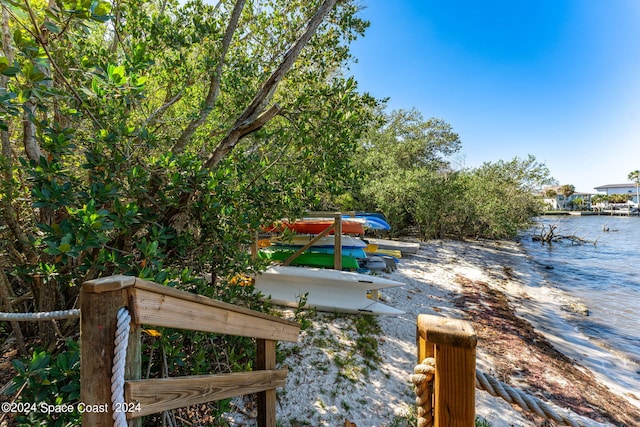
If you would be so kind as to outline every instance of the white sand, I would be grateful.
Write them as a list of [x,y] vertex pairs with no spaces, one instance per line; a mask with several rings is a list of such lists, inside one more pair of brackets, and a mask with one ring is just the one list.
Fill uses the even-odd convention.
[[[461,276],[486,283],[504,293],[520,315],[528,320],[558,349],[596,373],[597,368],[587,362],[606,356],[601,349],[580,336],[563,318],[561,305],[567,303],[567,297],[557,290],[543,285],[517,244],[509,242],[477,242],[432,241],[422,244],[419,253],[402,259],[396,272],[384,276],[407,284],[403,287],[386,289],[383,293],[387,303],[406,312],[399,316],[381,316],[377,318],[382,331],[378,338],[380,362],[373,364],[358,354],[356,340],[359,335],[355,328],[355,316],[337,316],[319,313],[311,318],[313,325],[301,333],[298,343],[280,346],[288,354],[282,365],[290,368],[286,387],[278,391],[277,417],[280,426],[344,426],[347,419],[358,427],[406,426],[407,415],[413,411],[415,396],[408,379],[416,363],[416,320],[418,314],[433,314],[456,318],[465,318],[465,313],[453,304],[462,289],[455,279]],[[536,426],[504,400],[476,390],[476,413],[494,426]],[[482,372],[491,373],[494,362],[479,345],[477,365]],[[626,390],[615,388],[615,380],[598,374],[597,378],[619,394]],[[571,413],[572,419],[579,420],[588,426],[603,425]],[[625,396],[633,404],[640,407],[640,400]],[[512,268],[512,274],[505,278],[505,266]],[[237,420],[235,425],[253,425],[241,421]],[[503,356],[509,362],[509,353]]]

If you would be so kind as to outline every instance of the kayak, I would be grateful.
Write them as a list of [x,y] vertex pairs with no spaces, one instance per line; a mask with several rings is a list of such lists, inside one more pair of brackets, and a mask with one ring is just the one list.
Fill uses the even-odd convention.
[[323,269],[300,267],[271,266],[264,272],[255,276],[255,289],[262,294],[273,303],[296,308],[299,304],[302,297],[306,297],[306,305],[321,311],[345,313],[383,315],[395,315],[404,313],[402,311],[367,297],[368,292],[391,287],[403,286],[403,283],[386,279],[379,277],[350,272]]
[[[289,222],[288,220],[283,220],[279,223],[265,228],[265,231],[270,232],[277,232],[282,231],[285,229],[290,229],[302,234],[320,234],[334,223],[334,219],[308,218],[307,219],[297,220],[293,222]],[[342,232],[345,234],[364,234],[364,225],[362,221],[352,220],[342,218]],[[334,229],[329,233],[334,235]]]
[[[334,254],[303,252],[291,262],[291,265],[301,265],[313,267],[334,268]],[[274,250],[270,248],[258,251],[259,258],[266,259],[273,261],[278,261],[283,262],[296,252],[292,250]],[[342,269],[355,269],[359,268],[358,262],[355,257],[342,255]]]
[[407,242],[395,240],[390,240],[370,238],[366,240],[371,244],[378,245],[378,250],[382,249],[385,250],[398,250],[405,254],[416,254],[420,248],[420,244],[416,242]]
[[[364,249],[360,248],[347,247],[349,248],[342,247],[342,255],[357,258],[366,258],[367,254],[365,253]],[[303,253],[311,253],[334,254],[336,249],[332,247],[312,246]],[[289,245],[279,243],[275,243],[272,247],[278,250],[284,250],[295,251],[299,250],[303,246]]]
[[[271,244],[287,244],[301,247],[309,243],[316,235],[300,234],[294,236],[290,239],[284,239],[281,237],[275,237],[271,239]],[[360,239],[349,236],[343,235],[341,237],[341,243],[343,250],[346,248],[363,248],[367,247],[367,243]],[[312,246],[313,248],[320,247],[328,247],[335,248],[335,236],[325,236],[316,241]]]

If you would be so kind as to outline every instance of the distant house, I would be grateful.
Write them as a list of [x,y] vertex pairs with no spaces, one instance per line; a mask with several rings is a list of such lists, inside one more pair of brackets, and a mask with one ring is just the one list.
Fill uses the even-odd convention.
[[638,204],[636,187],[636,183],[625,183],[623,184],[611,184],[600,186],[595,188],[598,192],[603,193],[607,195],[620,194],[626,194],[631,196],[631,200],[634,204]]
[[549,210],[591,210],[591,193],[575,192],[568,196],[566,196],[560,193],[561,186],[552,186],[548,187],[545,187],[542,192],[544,203],[548,206]]

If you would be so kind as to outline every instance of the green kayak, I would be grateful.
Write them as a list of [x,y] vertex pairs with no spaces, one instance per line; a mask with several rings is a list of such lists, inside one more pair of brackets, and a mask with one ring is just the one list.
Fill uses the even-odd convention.
[[[298,265],[314,267],[333,268],[334,266],[334,255],[332,254],[309,252],[304,252],[292,261],[291,265]],[[267,249],[258,251],[260,258],[276,261],[285,261],[296,252],[289,250],[279,250]],[[359,266],[356,258],[351,256],[342,256],[342,269],[358,269]]]

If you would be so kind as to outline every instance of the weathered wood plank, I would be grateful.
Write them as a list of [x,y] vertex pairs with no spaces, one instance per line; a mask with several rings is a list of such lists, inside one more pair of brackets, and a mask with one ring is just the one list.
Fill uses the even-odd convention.
[[419,363],[425,357],[434,357],[436,369],[434,384],[434,427],[452,426],[457,427],[471,427],[475,425],[475,377],[477,336],[470,322],[462,320],[422,314],[417,318],[417,338]]
[[82,291],[94,293],[103,293],[126,288],[133,286],[136,281],[136,277],[121,275],[113,275],[115,276],[110,276],[87,281],[82,284]]
[[340,271],[342,270],[342,216],[336,213],[334,221],[335,226],[334,249],[334,269]]
[[86,412],[82,413],[82,426],[113,426],[111,407],[111,380],[114,351],[114,342],[117,320],[117,313],[120,308],[127,305],[127,291],[122,289],[106,293],[97,293],[89,292],[83,287],[80,296],[80,303],[81,315],[80,319],[81,363],[80,381],[81,401],[88,406],[95,406],[106,409],[105,411]]
[[334,229],[336,224],[335,222],[313,238],[306,244],[301,248],[299,249],[282,263],[284,266],[288,266],[301,254],[308,249],[315,243],[323,237],[327,235]]
[[[299,325],[295,322],[287,320],[228,303],[220,301],[200,295],[173,288],[148,281],[140,279],[136,279],[134,288],[149,291],[167,296],[171,296],[182,300],[196,302],[205,306],[210,306],[236,313],[245,314],[256,319],[263,319],[282,324],[299,327]],[[203,310],[207,308],[202,307]]]
[[128,412],[127,418],[132,419],[168,410],[259,392],[285,386],[288,369],[280,369],[224,374],[180,377],[129,381],[125,381],[125,401],[129,403],[140,403],[140,411]]
[[430,343],[435,344],[443,344],[455,347],[470,348],[475,348],[477,344],[477,336],[470,322],[438,316],[422,314],[418,316],[417,324],[419,333]]
[[[125,380],[137,380],[141,379],[142,369],[142,350],[141,339],[141,326],[132,323],[130,326],[130,330],[127,349],[125,367]],[[137,418],[128,421],[128,427],[142,427],[142,418]]]
[[[270,389],[258,393],[258,417],[257,421],[259,427],[275,427],[276,423],[276,389]],[[276,341],[260,339],[257,342],[257,354],[256,369],[261,370],[270,370],[275,369],[276,363]]]
[[151,325],[224,334],[294,342],[298,339],[299,327],[296,323],[270,316],[257,316],[259,313],[248,310],[249,312],[229,311],[226,304],[220,307],[220,302],[192,294],[186,294],[197,298],[186,298],[182,293],[177,296],[141,289],[137,285],[130,290],[134,323]]
[[455,347],[437,344],[435,348],[436,372],[434,384],[434,427],[471,427],[475,426],[475,382],[476,360],[476,348]]

